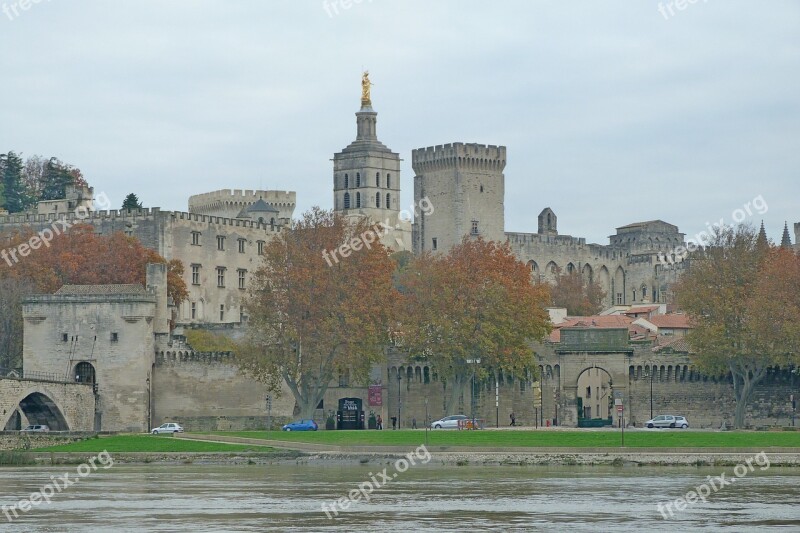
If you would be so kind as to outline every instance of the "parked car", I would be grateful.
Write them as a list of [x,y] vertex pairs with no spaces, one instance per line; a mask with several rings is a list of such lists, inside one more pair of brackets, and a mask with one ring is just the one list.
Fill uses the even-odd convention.
[[49,432],[50,430],[49,426],[45,425],[29,425],[20,431],[23,432],[29,433],[36,432]]
[[440,419],[431,423],[431,429],[457,429],[458,427],[459,420],[467,420],[467,415],[450,415],[452,416],[447,416]]
[[681,428],[685,429],[689,427],[688,421],[684,416],[666,415],[659,415],[644,423],[647,428]]
[[158,427],[151,430],[152,435],[158,435],[164,433],[169,433],[171,434],[184,432],[184,428],[176,423],[165,423]]
[[688,420],[683,416],[676,416],[676,424],[675,422],[676,427],[684,429],[687,429],[689,426]]
[[304,419],[286,424],[282,428],[283,431],[317,431],[318,427],[317,423],[313,420],[308,419]]

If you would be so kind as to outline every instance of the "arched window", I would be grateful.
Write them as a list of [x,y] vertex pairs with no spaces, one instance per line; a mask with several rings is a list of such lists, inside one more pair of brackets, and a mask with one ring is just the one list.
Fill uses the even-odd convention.
[[387,193],[386,196],[386,205],[385,203],[386,208],[391,208],[391,202],[390,193]]
[[350,207],[350,197],[349,193],[345,193],[344,196],[344,209],[349,209]]
[[386,178],[387,185],[386,186],[387,188],[391,188],[391,175],[387,173]]
[[360,208],[361,206],[361,197],[360,192],[357,192],[356,195],[356,208]]
[[375,201],[376,203],[376,207],[379,208],[380,208],[381,199],[381,195],[380,193],[376,193]]
[[376,187],[380,187],[380,174],[378,171],[376,174]]
[[345,189],[349,188],[349,178],[348,174],[345,174],[344,177],[344,187]]
[[357,173],[356,178],[356,188],[361,187],[361,182],[360,173]]

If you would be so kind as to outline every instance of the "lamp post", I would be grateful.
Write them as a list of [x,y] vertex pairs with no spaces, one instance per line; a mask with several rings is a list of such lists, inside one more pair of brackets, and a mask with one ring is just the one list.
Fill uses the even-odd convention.
[[495,372],[495,381],[496,403],[496,428],[499,428],[499,382],[497,374],[497,372]]
[[152,410],[151,403],[151,382],[149,376],[146,380],[147,392],[147,427],[149,432],[152,427],[152,421],[151,414]]
[[398,385],[398,396],[397,400],[398,404],[397,429],[399,430],[401,426],[401,384],[402,376],[399,370],[397,375]]
[[653,384],[654,372],[649,364],[647,370],[649,374],[650,380],[650,419],[653,420]]
[[469,364],[474,365],[473,369],[471,393],[471,409],[472,429],[475,430],[475,387],[476,365],[480,365],[481,359],[477,358],[475,359],[469,359],[465,361]]
[[428,398],[426,397],[424,401],[425,405],[425,443],[427,448],[428,442],[428,432],[430,428],[430,424],[428,412]]

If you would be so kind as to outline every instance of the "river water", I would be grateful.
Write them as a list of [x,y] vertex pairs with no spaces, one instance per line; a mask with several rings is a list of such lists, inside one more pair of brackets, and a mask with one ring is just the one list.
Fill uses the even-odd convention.
[[[397,473],[393,464],[339,465],[261,465],[215,466],[193,464],[102,467],[51,498],[51,504],[41,503],[9,524],[6,514],[0,514],[0,531],[89,532],[114,532],[155,531],[180,532],[299,531],[395,532],[470,531],[666,531],[670,530],[739,531],[767,530],[800,531],[800,469],[756,469],[715,493],[665,521],[656,506],[660,502],[674,501],[707,480],[707,475],[734,477],[733,467],[632,467],[436,466],[432,463]],[[76,477],[75,465],[41,468],[0,468],[0,505],[13,505],[51,482],[51,475]],[[321,509],[322,503],[330,504],[373,477],[385,485],[373,493],[369,502],[357,502],[331,519]],[[376,474],[387,467],[388,482]]]

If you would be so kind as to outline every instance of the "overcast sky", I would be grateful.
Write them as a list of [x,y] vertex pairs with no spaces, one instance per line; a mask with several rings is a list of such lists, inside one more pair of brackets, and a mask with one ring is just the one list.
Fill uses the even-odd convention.
[[713,221],[731,222],[734,211],[761,195],[769,210],[762,216],[752,207],[750,221],[765,220],[770,238],[779,240],[785,220],[800,223],[800,2],[700,0],[682,10],[654,1],[437,1],[433,0],[135,1],[42,0],[23,9],[24,0],[0,0],[0,150],[54,156],[81,168],[91,185],[118,204],[132,191],[147,205],[186,211],[188,195],[224,188],[262,188],[298,191],[296,215],[314,205],[332,207],[332,155],[354,139],[362,69],[370,69],[379,138],[402,157],[402,206],[413,202],[411,149],[437,144],[469,142],[507,145],[506,190],[506,231],[535,232],[538,212],[550,206],[558,216],[560,232],[606,244],[615,227],[638,221],[663,218],[691,236]]

